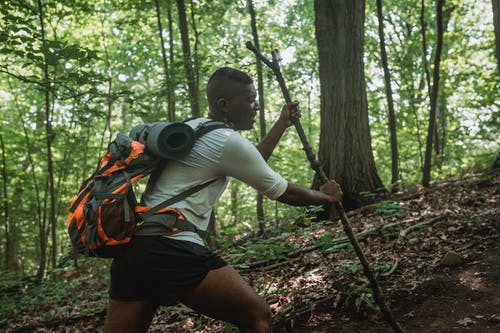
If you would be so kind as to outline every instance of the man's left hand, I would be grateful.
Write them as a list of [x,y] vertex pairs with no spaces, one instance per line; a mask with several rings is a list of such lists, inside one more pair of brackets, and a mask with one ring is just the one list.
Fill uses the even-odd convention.
[[278,121],[285,125],[287,127],[292,126],[293,122],[299,120],[301,116],[301,112],[298,106],[300,102],[296,101],[293,101],[295,102],[286,103],[283,107],[279,118]]

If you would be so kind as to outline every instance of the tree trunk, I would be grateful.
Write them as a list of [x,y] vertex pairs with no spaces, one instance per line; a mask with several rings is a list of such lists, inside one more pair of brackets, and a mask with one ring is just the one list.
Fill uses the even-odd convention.
[[[113,133],[111,123],[112,119],[112,115],[113,95],[112,97],[113,81],[111,63],[109,58],[109,54],[106,39],[106,35],[104,29],[104,20],[107,18],[103,18],[101,28],[102,44],[104,53],[104,57],[106,68],[106,80],[107,84],[106,95],[106,119],[105,126],[102,133],[98,153],[98,159],[101,155],[104,147],[107,147],[108,143],[111,142]],[[107,142],[105,142],[106,137],[106,133],[108,131]]]
[[[22,126],[26,148],[25,149],[28,162],[28,167],[33,183],[36,201],[35,200],[36,208],[34,211],[34,215],[36,226],[38,230],[39,243],[42,243],[42,240],[46,242],[45,235],[45,224],[42,218],[42,206],[40,193],[34,160],[33,153],[37,148],[33,146],[30,141],[27,127],[27,123],[22,115],[23,109],[18,102],[17,95],[14,95],[17,112],[19,117],[19,121]],[[7,266],[11,271],[17,271],[19,267],[17,260],[17,244],[15,244],[16,234],[16,230],[13,224],[10,224],[10,250],[10,254]],[[16,187],[13,192],[13,197],[17,198],[21,197],[22,188]],[[12,91],[13,89],[9,80],[9,87]],[[26,184],[23,180],[21,183]]]
[[[260,109],[259,115],[260,133],[260,139],[262,140],[266,134],[265,112],[264,111],[265,107],[264,102],[264,88],[263,83],[262,64],[256,55],[256,63],[258,83],[258,93]],[[259,234],[262,235],[265,233],[265,225],[264,221],[265,217],[264,205],[264,199],[262,194],[258,192],[257,197],[257,204],[256,209],[259,226]],[[251,26],[253,39],[253,43],[260,51],[260,47],[258,33],[256,25],[256,18],[253,0],[247,0],[247,5],[249,10],[251,21]]]
[[191,54],[188,28],[184,0],[177,0],[177,4],[179,20],[179,27],[181,35],[182,46],[183,52],[184,66],[187,80],[190,104],[192,117],[200,117],[201,113],[200,112],[199,98],[198,87],[196,83],[196,79]]
[[496,56],[497,61],[499,76],[500,74],[500,0],[492,0],[492,4],[493,16],[495,34]]
[[391,155],[391,184],[390,188],[392,192],[396,192],[399,188],[399,160],[398,145],[396,125],[396,119],[395,115],[390,73],[389,71],[384,32],[383,13],[382,4],[381,0],[376,1],[377,6],[378,28],[380,43],[381,57],[384,73],[385,84],[388,110],[389,129],[390,133]]
[[231,188],[231,201],[230,205],[231,209],[231,223],[234,227],[239,221],[238,216],[238,189],[234,184]]
[[386,191],[377,173],[373,155],[368,117],[366,90],[363,61],[365,0],[343,1],[315,0],[315,18],[316,36],[319,55],[319,71],[321,94],[321,125],[319,151],[319,159],[325,172],[330,179],[335,179],[342,187],[344,194],[344,204],[346,209],[354,209],[366,203],[373,201],[373,195],[365,196],[367,192],[378,192],[385,195]]
[[[0,269],[9,270],[9,262],[12,255],[10,249],[11,246],[10,241],[10,230],[9,211],[9,207],[7,185],[8,180],[7,175],[7,170],[5,154],[5,149],[3,137],[0,133],[0,148],[2,152],[2,185],[3,183],[2,192],[3,216],[4,220],[5,240],[5,254],[4,259],[6,264],[2,267],[2,256],[0,251]],[[0,233],[0,239],[2,238]],[[0,250],[1,252],[1,245]]]
[[175,93],[174,95],[175,87],[175,82],[174,67],[173,65],[174,61],[173,26],[172,14],[171,1],[169,0],[167,3],[168,31],[169,29],[169,58],[171,66],[170,67],[169,78],[169,82],[167,82],[168,92],[168,114],[173,116],[173,121],[175,121],[176,110],[175,103]]
[[[52,156],[52,142],[54,134],[52,130],[52,119],[50,103],[50,96],[52,87],[49,85],[50,80],[48,66],[47,54],[44,52],[43,74],[44,78],[45,112],[45,122],[47,157],[48,187],[49,203],[49,221],[51,233],[52,247],[52,264],[54,268],[56,265],[56,253],[57,245],[56,229],[57,227],[56,222],[55,208],[56,204],[55,200],[54,181],[54,174]],[[46,40],[44,22],[44,12],[41,0],[37,0],[38,5],[42,46],[44,51],[46,48]],[[42,251],[41,256],[40,268],[37,277],[40,282],[43,277],[45,272],[45,253]]]
[[[434,140],[434,146],[437,158],[437,163],[440,169],[444,160],[444,156],[446,143],[446,126],[447,122],[446,118],[448,110],[447,105],[447,100],[445,94],[439,94],[439,100],[436,104],[436,122]],[[443,35],[448,29],[448,24],[450,20],[451,15],[455,8],[455,6],[452,6],[443,11]],[[445,92],[445,88],[447,76],[445,72],[444,75],[440,77],[440,85],[438,91]],[[447,54],[449,48],[444,45],[443,44],[441,54]]]
[[163,68],[164,69],[165,89],[165,95],[167,104],[167,108],[168,118],[169,122],[175,122],[175,114],[171,113],[172,110],[168,107],[169,103],[170,91],[169,85],[170,77],[169,67],[166,53],[165,44],[161,19],[161,15],[160,0],[155,0],[156,13],[157,19],[158,32],[160,39]]
[[208,234],[208,239],[206,240],[207,244],[210,249],[214,250],[216,247],[215,237],[211,237],[213,236],[217,236],[218,232],[217,228],[215,212],[213,211],[212,210],[210,217],[210,219],[207,230]]
[[199,54],[198,48],[199,42],[199,35],[196,24],[195,13],[195,5],[192,0],[189,0],[190,4],[191,21],[193,32],[194,43],[193,50],[193,60],[192,58],[193,68],[194,80],[196,88],[199,89],[199,67],[200,69]]
[[430,98],[430,107],[429,122],[427,136],[425,156],[424,163],[422,184],[426,187],[430,186],[430,181],[432,150],[435,126],[436,126],[436,109],[438,97],[439,85],[439,72],[443,39],[443,6],[444,0],[437,0],[436,8],[437,12],[437,39],[436,52],[434,58],[433,83]]

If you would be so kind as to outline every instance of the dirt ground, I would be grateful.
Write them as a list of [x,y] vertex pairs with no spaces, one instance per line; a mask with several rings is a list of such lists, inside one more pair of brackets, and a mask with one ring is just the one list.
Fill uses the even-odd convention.
[[[438,272],[409,293],[405,293],[391,298],[392,308],[397,319],[408,333],[463,332],[491,333],[500,331],[500,251],[497,244],[492,244],[470,258],[470,262],[460,267]],[[303,317],[300,326],[290,331],[297,332],[371,332],[376,333],[391,332],[390,327],[378,316],[370,318],[364,317],[351,313],[332,311],[330,306],[324,306],[319,309],[310,313],[307,317]]]
[[[388,279],[379,281],[386,291],[396,318],[408,332],[500,332],[500,192],[498,172],[488,181],[451,182],[438,184],[430,191],[405,202],[409,214],[428,212],[437,217],[420,219],[428,222],[443,217],[438,222],[425,224],[414,234],[407,236],[407,242],[401,242],[400,236],[396,240],[397,246],[384,246],[384,239],[375,236],[372,241],[364,244],[366,253],[378,252],[392,250],[394,256],[400,257],[399,266]],[[300,324],[289,330],[295,332],[391,332],[390,328],[385,322],[378,312],[370,311],[355,312],[348,305],[337,311],[329,301],[322,304],[300,318]],[[443,259],[448,252],[456,254],[457,262],[448,262]],[[282,326],[281,331],[288,330]]]
[[[459,332],[500,333],[500,171],[477,175],[471,175],[463,179],[436,183],[429,189],[415,188],[384,203],[347,213],[354,230],[397,319],[407,333]],[[266,261],[262,260],[262,253],[245,256],[243,260],[230,261],[269,303],[274,315],[273,332],[368,332],[379,333],[392,331],[373,302],[366,280],[338,222],[312,227],[285,232],[272,238],[269,243],[282,249],[292,243],[294,249]],[[154,319],[149,332],[237,332],[233,326],[201,316],[183,306],[160,309]],[[43,324],[36,321],[37,314],[33,313],[11,320],[5,328],[7,332],[101,332],[105,310],[79,316],[73,315]],[[254,248],[257,238],[220,254],[227,259]]]

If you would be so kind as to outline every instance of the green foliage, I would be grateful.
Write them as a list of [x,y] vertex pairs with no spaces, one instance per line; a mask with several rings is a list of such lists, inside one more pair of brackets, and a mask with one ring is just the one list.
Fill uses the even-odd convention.
[[332,252],[349,251],[352,249],[352,246],[348,241],[334,244],[333,242],[333,238],[332,233],[327,231],[320,237],[315,241],[315,245],[324,250]]
[[239,332],[239,330],[237,326],[230,323],[224,323],[224,333],[235,333]]
[[[433,157],[433,178],[444,178],[459,175],[491,165],[499,143],[491,135],[498,137],[498,118],[493,110],[498,110],[498,102],[494,102],[499,82],[493,55],[492,20],[476,20],[477,17],[491,17],[491,4],[482,1],[473,5],[472,1],[446,2],[450,13],[447,26],[441,71],[442,90],[438,106],[440,110],[437,121],[442,142],[441,152]],[[420,2],[390,1],[384,3],[386,43],[388,52],[398,129],[398,145],[400,156],[400,168],[403,186],[420,182],[429,108],[429,98],[422,58],[422,38],[419,18]],[[368,84],[368,95],[373,143],[379,174],[387,183],[390,178],[390,149],[387,125],[385,88],[381,80],[381,66],[379,56],[378,36],[375,28],[378,23],[375,15],[367,15],[366,61]],[[425,12],[429,69],[432,74],[433,51],[435,47],[435,7],[427,6]],[[375,8],[368,6],[370,12],[374,13]],[[482,123],[486,126],[473,125]]]
[[350,294],[350,299],[348,296],[347,302],[348,302],[353,299],[354,299],[354,305],[357,312],[358,312],[362,311],[364,306],[366,306],[371,309],[374,310],[376,309],[376,305],[373,298],[371,288],[361,288],[360,290],[360,294],[354,295],[355,294]]
[[371,268],[373,272],[377,275],[379,275],[376,273],[384,273],[388,271],[392,268],[392,263],[390,262],[387,262],[383,263],[374,263]]
[[355,274],[361,271],[361,267],[356,263],[350,262],[346,267],[346,268],[339,271],[339,275],[348,274]]
[[401,218],[406,216],[408,212],[408,208],[404,205],[399,202],[395,201],[383,201],[378,203],[377,203],[375,211],[381,214],[386,217],[392,217]]
[[286,243],[285,245],[279,242],[277,242],[272,238],[263,239],[265,238],[249,242],[242,245],[244,249],[243,251],[239,250],[239,251],[227,254],[228,258],[233,265],[246,260],[253,258],[257,260],[262,260],[273,261],[285,258],[289,252],[296,250],[297,246],[293,243]]
[[[367,279],[363,274],[362,267],[357,263],[351,262],[347,264],[346,268],[338,272],[339,276],[341,276],[345,274],[354,275],[356,281],[361,284],[361,288],[355,284],[351,285],[349,289],[346,293],[346,304],[353,305],[356,312],[361,312],[367,309],[376,310],[376,305],[373,296],[373,291]],[[371,269],[374,274],[377,275],[384,273],[390,270],[392,266],[392,262],[386,262],[382,263],[375,263],[371,265]]]
[[[101,310],[107,297],[107,268],[101,268],[105,263],[91,259],[80,263],[81,267],[78,271],[71,267],[54,269],[48,272],[49,277],[40,284],[30,278],[19,278],[17,274],[9,273],[0,275],[0,318],[12,318],[17,315],[31,311],[36,308],[51,308],[55,310],[47,311],[42,320],[49,321],[59,317],[67,317],[67,313],[77,308],[84,307],[83,312],[93,313]],[[87,304],[82,304],[83,299]],[[5,323],[0,320],[0,324]]]
[[[0,268],[33,275],[37,270],[42,256],[40,245],[47,237],[49,208],[46,136],[51,140],[55,179],[58,256],[68,253],[68,241],[65,230],[68,203],[80,183],[91,174],[110,139],[119,131],[126,132],[138,122],[166,121],[165,77],[161,56],[154,3],[141,1],[51,1],[43,1],[45,37],[42,41],[39,8],[30,2],[6,1],[0,7],[0,128],[5,143],[6,171],[7,195],[0,194],[2,204],[0,217],[1,253],[6,253],[5,234],[7,228],[4,213],[7,204],[12,239],[9,262],[2,256]],[[491,166],[498,152],[498,93],[500,86],[494,55],[494,39],[489,1],[447,1],[447,8],[454,6],[448,22],[443,57],[439,123],[444,129],[439,136],[443,142],[443,149],[433,157],[433,179],[456,177]],[[420,2],[390,0],[384,3],[386,41],[394,93],[400,156],[401,184],[405,186],[420,182],[429,106],[424,66],[419,16]],[[314,2],[305,0],[288,2],[272,1],[255,2],[261,50],[268,57],[272,49],[278,49],[282,58],[281,68],[293,98],[301,102],[302,124],[314,150],[319,148],[320,106],[318,65],[314,25]],[[197,64],[202,110],[206,115],[205,83],[212,71],[221,66],[232,66],[246,70],[256,79],[255,58],[243,45],[251,36],[248,13],[244,2],[200,0],[188,6],[193,57]],[[391,159],[385,96],[374,2],[367,2],[365,32],[365,61],[372,145],[379,175],[388,185]],[[221,235],[230,240],[257,229],[255,191],[238,181],[233,181],[215,208]],[[285,133],[268,164],[291,182],[308,186],[312,183],[313,174],[295,132],[291,129]],[[166,9],[162,2],[162,18],[167,50],[173,38],[173,63],[169,63],[178,119],[189,117],[189,103],[178,27],[176,6],[172,6],[173,35],[169,36]],[[283,225],[283,230],[293,230],[298,225],[285,223],[293,218],[308,226],[310,222],[303,210],[264,199],[265,219],[269,228]],[[265,110],[266,128],[270,127],[279,114],[283,100],[272,72],[264,67]],[[426,6],[428,61],[431,70],[435,41],[435,8]],[[272,244],[249,245],[251,251],[263,258],[281,257],[289,248],[272,248]],[[407,213],[394,202],[384,202],[377,209],[389,217],[400,218]],[[329,236],[325,235],[316,241],[323,248],[333,251],[341,250],[344,245],[331,245]],[[257,130],[242,134],[256,143],[261,134]],[[44,91],[48,87],[50,114],[46,115]],[[50,133],[45,132],[47,115],[53,125]],[[194,27],[199,35],[195,45]],[[47,67],[48,79],[43,75]]]

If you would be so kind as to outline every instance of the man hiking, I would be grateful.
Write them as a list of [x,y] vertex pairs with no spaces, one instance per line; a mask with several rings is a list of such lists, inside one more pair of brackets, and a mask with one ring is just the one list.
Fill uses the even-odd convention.
[[[266,162],[286,129],[293,124],[291,120],[300,116],[297,103],[289,103],[283,106],[280,116],[262,141],[255,147],[236,131],[253,129],[259,106],[253,80],[244,72],[224,66],[214,72],[207,83],[207,95],[209,106],[209,118],[196,118],[186,123],[194,128],[210,119],[224,122],[228,127],[212,130],[197,140],[191,152],[185,157],[176,161],[170,161],[161,171],[153,175],[144,195],[145,204],[151,207],[191,187],[215,180],[198,192],[173,205],[183,218],[203,231],[207,229],[213,206],[223,193],[230,177],[241,180],[269,198],[291,205],[301,206],[331,204],[341,199],[342,193],[338,184],[332,181],[322,185],[318,191],[290,183],[268,166]],[[204,315],[238,325],[240,332],[271,332],[271,312],[267,304],[239,274],[233,267],[207,248],[199,234],[192,231],[179,231],[165,230],[163,235],[135,235],[125,255],[114,260],[111,266],[110,297],[104,329],[104,333],[146,332],[158,306],[181,303]]]

